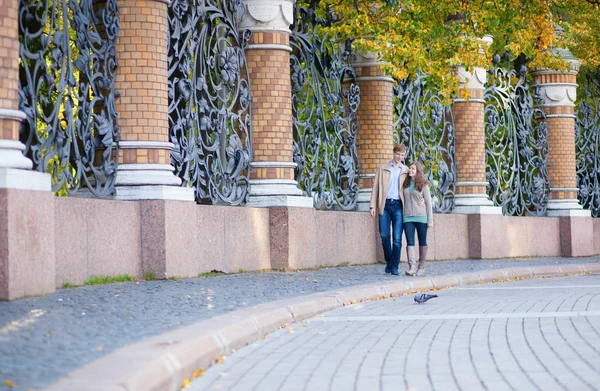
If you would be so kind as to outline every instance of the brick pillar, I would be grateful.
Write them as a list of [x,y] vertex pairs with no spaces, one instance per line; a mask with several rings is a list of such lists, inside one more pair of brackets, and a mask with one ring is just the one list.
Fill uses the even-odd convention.
[[358,211],[369,211],[370,200],[375,173],[378,166],[391,160],[394,142],[393,125],[393,79],[385,74],[379,66],[383,64],[377,60],[377,54],[370,53],[365,55],[357,54],[356,59],[353,63],[361,93],[361,103],[357,112],[358,120],[360,127],[357,137],[357,147],[360,169],[361,187],[358,198]]
[[548,165],[548,170],[550,186],[550,195],[547,209],[549,216],[591,216],[590,211],[583,209],[577,198],[577,187],[575,145],[575,123],[574,104],[576,97],[576,76],[578,72],[580,63],[566,50],[561,50],[561,57],[568,60],[571,65],[571,72],[561,72],[550,70],[538,70],[533,72],[535,83],[539,85],[548,127],[548,142],[549,146]]
[[173,174],[174,169],[170,162],[170,152],[174,145],[169,142],[168,93],[168,62],[167,58],[168,42],[168,1],[154,0],[119,0],[120,31],[117,39],[116,48],[119,63],[115,83],[115,90],[121,94],[116,101],[116,107],[119,117],[120,140],[119,145],[119,163],[116,181],[116,198],[130,200],[151,199],[194,200],[194,189],[180,187],[182,180]]
[[293,161],[293,137],[290,62],[289,27],[293,22],[293,1],[279,0],[244,0],[246,11],[243,19],[239,26],[240,31],[250,30],[253,35],[246,52],[252,95],[252,134],[253,156],[248,204],[249,206],[272,207],[280,206],[313,207],[312,198],[303,196],[294,175],[296,165]]
[[[461,84],[459,94],[459,98],[454,100],[452,107],[455,129],[457,180],[455,206],[453,213],[468,214],[501,214],[501,208],[494,205],[487,195],[485,140],[484,109],[484,91],[487,78],[485,69],[475,67],[472,74],[466,71],[464,67],[458,67],[458,74]],[[466,88],[469,93],[469,99],[462,99],[462,93]],[[491,43],[491,37],[487,36],[482,41],[486,43]]]
[[54,220],[54,196],[51,190],[50,174],[32,171],[32,162],[21,153],[25,147],[19,140],[20,122],[27,117],[19,108],[18,98],[19,80],[18,76],[19,64],[18,0],[0,0],[0,300],[11,300],[23,297],[52,293],[55,289]]

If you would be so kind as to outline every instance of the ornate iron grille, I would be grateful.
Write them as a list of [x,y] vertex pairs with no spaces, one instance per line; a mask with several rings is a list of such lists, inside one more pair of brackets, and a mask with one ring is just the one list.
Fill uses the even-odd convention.
[[600,217],[600,94],[600,69],[595,72],[590,72],[585,75],[585,81],[578,92],[578,101],[576,111],[575,135],[577,158],[576,156],[578,197],[584,208],[590,210],[593,217]]
[[357,110],[360,103],[360,90],[356,82],[356,77],[353,67],[347,64],[352,55],[349,42],[342,50],[333,38],[317,33],[318,27],[326,25],[329,21],[316,16],[314,9],[295,8],[295,21],[290,38],[290,45],[293,51],[290,57],[291,73],[294,144],[294,162],[298,164],[296,178],[301,189],[308,195],[312,195],[315,207],[331,209],[335,206],[347,211],[356,208],[359,189],[359,169],[356,142],[356,137],[359,127],[357,116]]
[[407,79],[398,81],[394,87],[394,138],[396,143],[402,142],[408,147],[408,160],[412,162],[417,160],[424,165],[426,175],[431,184],[431,189],[433,208],[437,213],[448,213],[454,208],[456,176],[455,155],[454,124],[451,107],[443,104],[438,89],[427,83],[427,75],[420,73],[413,80]]
[[[500,56],[496,54],[493,58],[493,66],[489,72],[490,77],[484,93],[485,105],[486,172],[489,198],[497,205],[501,206],[504,215],[533,215],[540,216],[545,214],[549,195],[549,183],[547,163],[548,151],[548,130],[544,112],[540,103],[539,87],[531,87],[526,79],[527,69],[523,65],[519,71],[500,68]],[[508,60],[508,53],[503,57]]]
[[19,5],[20,69],[19,108],[28,116],[21,129],[21,139],[26,146],[25,154],[33,161],[35,170],[50,173],[52,177],[52,188],[60,195],[71,194],[85,187],[96,196],[106,196],[113,193],[117,164],[117,151],[118,131],[114,84],[117,65],[115,41],[119,31],[118,9],[116,0],[99,3],[93,0],[20,0]]
[[196,201],[207,203],[223,203],[238,205],[246,201],[248,189],[249,164],[251,160],[251,121],[250,110],[251,100],[247,66],[244,51],[251,33],[239,34],[237,26],[244,14],[244,6],[240,0],[173,0],[169,8],[169,37],[168,58],[170,139],[175,145],[171,155],[176,174],[182,178],[183,185],[195,188]]

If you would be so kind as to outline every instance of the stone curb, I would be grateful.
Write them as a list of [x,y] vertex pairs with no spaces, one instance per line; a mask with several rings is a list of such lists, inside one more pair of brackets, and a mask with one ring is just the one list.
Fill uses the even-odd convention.
[[600,263],[580,265],[528,267],[519,267],[428,278],[421,278],[364,285],[261,304],[255,307],[238,310],[168,332],[125,347],[98,359],[70,373],[43,390],[48,391],[151,391],[180,390],[185,379],[191,379],[193,372],[211,366],[218,358],[257,340],[277,329],[339,307],[362,301],[377,300],[425,291],[477,284],[522,279],[541,278],[596,273],[600,273]]

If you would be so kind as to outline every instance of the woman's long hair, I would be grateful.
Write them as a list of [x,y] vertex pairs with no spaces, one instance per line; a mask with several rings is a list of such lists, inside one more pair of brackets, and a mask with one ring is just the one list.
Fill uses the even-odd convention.
[[[409,168],[414,165],[416,168],[416,173],[414,178],[415,182],[415,187],[418,191],[422,191],[424,186],[428,185],[430,183],[425,176],[424,172],[423,167],[419,162],[413,162],[408,165]],[[403,188],[409,188],[410,184],[412,178],[407,174],[403,184]]]

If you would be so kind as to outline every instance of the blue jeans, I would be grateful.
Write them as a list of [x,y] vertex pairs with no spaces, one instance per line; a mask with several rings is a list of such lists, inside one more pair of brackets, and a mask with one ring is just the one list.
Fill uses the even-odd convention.
[[[386,202],[383,214],[379,215],[379,230],[382,241],[385,259],[388,268],[393,272],[397,272],[400,261],[400,257],[402,244],[402,234],[403,226],[402,205],[400,200],[394,201],[388,201]],[[390,233],[390,223],[392,228],[392,236]]]
[[415,237],[415,229],[416,229],[418,237],[419,242],[419,246],[427,246],[427,234],[428,228],[427,223],[413,222],[405,222],[403,225],[406,237],[407,242],[407,246],[414,246],[415,244],[414,235]]

